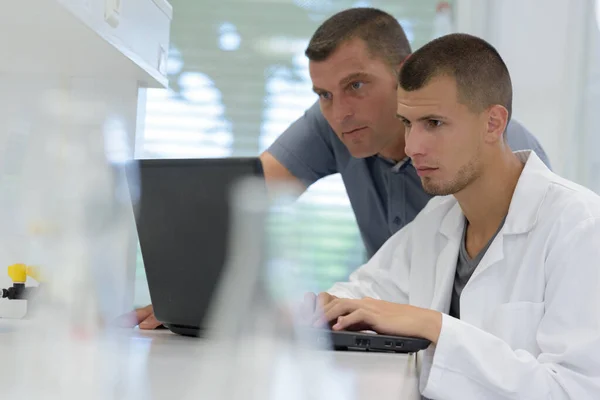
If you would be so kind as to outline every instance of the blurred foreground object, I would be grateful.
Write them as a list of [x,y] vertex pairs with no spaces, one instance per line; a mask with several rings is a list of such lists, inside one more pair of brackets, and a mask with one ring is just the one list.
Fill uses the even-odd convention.
[[[135,184],[136,166],[133,159],[139,87],[164,87],[167,83],[164,64],[168,50],[171,9],[165,0],[140,0],[133,3],[99,0],[80,1],[24,0],[6,3],[0,16],[0,32],[4,49],[10,56],[0,66],[0,214],[0,265],[22,264],[39,267],[44,278],[34,304],[28,304],[25,318],[17,324],[19,331],[14,346],[20,351],[11,364],[11,378],[0,377],[4,396],[31,399],[99,399],[134,398],[123,392],[122,380],[129,381],[132,373],[120,360],[119,355],[128,352],[129,342],[107,327],[107,321],[131,307],[135,240],[133,211],[128,184]],[[0,287],[5,288],[13,284],[1,275]],[[1,298],[0,310],[4,304],[25,300]],[[23,275],[19,266],[10,276]],[[140,398],[148,398],[144,390],[140,390]]]
[[190,388],[188,399],[201,397],[218,400],[249,399],[325,399],[330,400],[355,398],[352,376],[336,367],[328,343],[320,342],[315,334],[303,329],[297,307],[303,299],[304,293],[311,288],[311,278],[307,273],[308,269],[296,262],[302,245],[302,238],[297,231],[299,219],[309,217],[296,207],[300,204],[293,201],[297,196],[293,188],[283,187],[277,189],[270,186],[268,197],[262,179],[249,179],[240,182],[232,191],[232,220],[229,251],[225,270],[211,307],[207,327],[206,342],[202,343],[204,355],[198,363],[198,384]]

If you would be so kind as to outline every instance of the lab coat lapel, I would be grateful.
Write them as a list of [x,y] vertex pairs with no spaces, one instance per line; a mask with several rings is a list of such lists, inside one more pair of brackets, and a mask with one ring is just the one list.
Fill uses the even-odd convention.
[[490,246],[483,257],[473,273],[471,277],[467,283],[468,284],[476,279],[478,275],[482,274],[486,270],[492,266],[500,262],[504,259],[504,253],[503,249],[504,235],[503,237],[504,227],[497,235],[493,240]]
[[464,229],[464,217],[458,203],[456,203],[444,218],[440,226],[439,233],[445,241],[437,259],[436,266],[436,275],[435,288],[431,308],[446,313],[449,311],[451,296],[454,280],[462,230]]
[[540,207],[548,189],[548,184],[546,180],[540,178],[540,171],[545,171],[549,172],[542,162],[535,154],[530,151],[514,152],[525,165],[513,194],[506,219],[504,225],[500,231],[496,236],[468,282],[467,286],[474,281],[489,268],[497,264],[505,259],[504,248],[504,240],[512,235],[524,234],[529,232],[536,224]]

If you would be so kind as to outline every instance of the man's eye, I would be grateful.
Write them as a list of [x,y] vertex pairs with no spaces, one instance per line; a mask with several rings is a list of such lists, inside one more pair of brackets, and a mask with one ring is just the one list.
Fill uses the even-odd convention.
[[354,82],[351,84],[351,88],[354,90],[358,90],[361,89],[364,84],[363,82],[357,81],[358,82]]
[[429,128],[435,128],[440,127],[443,123],[442,121],[438,120],[428,120],[427,123]]
[[331,93],[327,92],[321,92],[323,93],[319,93],[319,97],[325,100],[330,100],[331,98]]

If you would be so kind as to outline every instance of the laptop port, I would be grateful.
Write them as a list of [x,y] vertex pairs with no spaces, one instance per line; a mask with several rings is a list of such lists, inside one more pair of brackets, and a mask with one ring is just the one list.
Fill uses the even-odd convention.
[[396,348],[401,348],[405,345],[404,344],[403,342],[396,342]]
[[368,339],[356,338],[355,341],[356,346],[365,347],[369,347],[370,344],[370,340]]
[[385,341],[384,346],[387,347],[391,347],[393,346],[393,342],[391,341]]

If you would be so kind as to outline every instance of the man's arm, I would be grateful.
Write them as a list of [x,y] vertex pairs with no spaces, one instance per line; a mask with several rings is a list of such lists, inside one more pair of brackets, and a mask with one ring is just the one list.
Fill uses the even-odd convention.
[[[323,326],[328,322],[334,323],[338,316],[346,313],[336,308],[352,305],[356,302],[377,302],[381,300],[387,300],[395,303],[408,303],[409,262],[406,257],[408,253],[407,248],[410,244],[410,236],[409,229],[413,224],[411,223],[403,228],[384,243],[368,262],[351,274],[347,282],[338,282],[325,292],[319,294],[318,298],[313,293],[307,293],[300,308],[303,319],[309,321],[319,327]],[[330,318],[330,314],[338,312],[334,318]],[[384,329],[379,333],[384,333]]]
[[278,185],[284,185],[290,187],[296,193],[300,195],[308,188],[303,184],[301,180],[297,178],[271,154],[266,151],[261,154],[260,158],[268,191],[277,190]]
[[338,282],[326,292],[338,298],[359,299],[366,297],[398,303],[408,303],[409,289],[408,285],[410,272],[408,256],[410,252],[411,240],[411,229],[415,225],[414,220],[388,239],[369,261],[351,274],[348,282]]
[[[287,182],[300,182],[305,189],[321,178],[338,172],[336,156],[332,143],[334,134],[321,112],[318,102],[315,102],[302,116],[289,126],[261,156],[265,170],[266,179],[282,179]],[[291,180],[292,176],[295,180]]]

